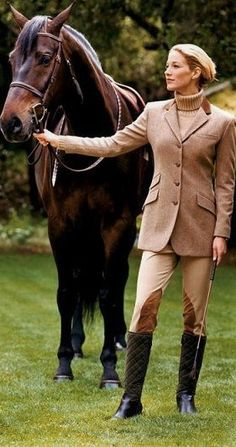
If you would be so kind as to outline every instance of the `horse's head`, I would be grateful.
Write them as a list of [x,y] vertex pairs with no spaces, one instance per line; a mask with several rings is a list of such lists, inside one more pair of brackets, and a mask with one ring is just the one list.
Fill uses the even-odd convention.
[[11,8],[14,18],[21,30],[15,45],[14,49],[10,54],[10,61],[12,68],[12,81],[1,116],[1,129],[6,139],[11,142],[21,142],[29,139],[34,128],[34,119],[35,105],[39,103],[44,105],[40,107],[40,113],[44,111],[45,107],[52,106],[53,97],[58,100],[60,79],[61,61],[61,45],[60,32],[63,25],[68,18],[73,5],[72,3],[69,7],[60,13],[52,20],[45,16],[37,16],[29,20],[12,7]]

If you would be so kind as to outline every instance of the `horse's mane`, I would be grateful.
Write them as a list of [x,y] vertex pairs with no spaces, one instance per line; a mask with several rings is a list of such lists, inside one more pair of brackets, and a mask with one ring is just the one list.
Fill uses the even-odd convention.
[[96,66],[102,69],[101,63],[96,52],[90,43],[86,38],[84,35],[68,25],[64,25],[64,27],[78,42],[79,40],[80,45],[85,49],[86,53],[90,53],[89,54]]
[[[18,37],[17,44],[19,45],[20,51],[23,57],[27,57],[30,53],[37,37],[38,33],[43,29],[45,29],[47,23],[48,17],[44,16],[37,16],[27,22]],[[74,29],[68,25],[64,25],[63,28],[67,30],[70,35],[80,44],[85,51],[90,56],[92,60],[100,70],[102,69],[101,64],[97,55],[95,51],[92,46],[83,34]]]

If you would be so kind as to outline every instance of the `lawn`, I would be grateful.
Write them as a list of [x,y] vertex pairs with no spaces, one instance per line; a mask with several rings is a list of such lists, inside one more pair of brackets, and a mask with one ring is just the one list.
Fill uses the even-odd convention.
[[[37,254],[1,253],[0,258],[0,293],[1,297],[0,320],[0,370],[1,410],[0,445],[6,447],[161,447],[231,447],[236,446],[236,401],[235,373],[236,369],[235,348],[235,316],[236,265],[221,266],[217,271],[209,308],[209,320],[208,343],[197,395],[198,415],[178,415],[175,404],[175,398],[181,330],[181,272],[177,270],[163,300],[161,308],[159,327],[155,335],[149,370],[143,395],[144,415],[130,420],[118,421],[111,419],[121,397],[122,390],[99,390],[98,385],[101,373],[99,358],[101,349],[103,328],[99,313],[92,325],[86,327],[85,359],[73,361],[74,382],[55,384],[52,379],[57,364],[56,353],[59,335],[59,319],[55,301],[56,273],[51,254]],[[135,252],[130,259],[130,276],[126,291],[126,315],[129,322],[133,305],[139,257]],[[119,353],[118,372],[123,380],[124,353]]]

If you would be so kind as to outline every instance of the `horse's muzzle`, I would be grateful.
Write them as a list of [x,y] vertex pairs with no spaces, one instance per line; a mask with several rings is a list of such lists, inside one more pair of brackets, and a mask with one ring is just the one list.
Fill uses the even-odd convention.
[[8,120],[3,113],[0,119],[0,126],[4,137],[8,142],[13,143],[25,142],[26,141],[31,137],[32,131],[33,129],[32,124],[29,119],[29,121],[23,124],[23,123],[20,118],[16,115],[11,116]]

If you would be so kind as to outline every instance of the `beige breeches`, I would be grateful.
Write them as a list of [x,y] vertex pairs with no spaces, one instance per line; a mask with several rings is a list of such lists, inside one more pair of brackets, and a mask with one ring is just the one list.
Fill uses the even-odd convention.
[[[212,257],[181,257],[176,255],[170,247],[170,250],[165,250],[162,252],[156,253],[148,251],[143,252],[139,273],[137,285],[137,295],[132,319],[130,327],[130,332],[135,332],[152,333],[155,329],[157,324],[158,312],[162,296],[179,261],[182,269],[183,287],[183,316],[184,332],[188,332],[197,335],[199,334],[202,322],[209,286],[211,266],[212,266]],[[205,320],[202,334],[206,336],[206,322]]]

